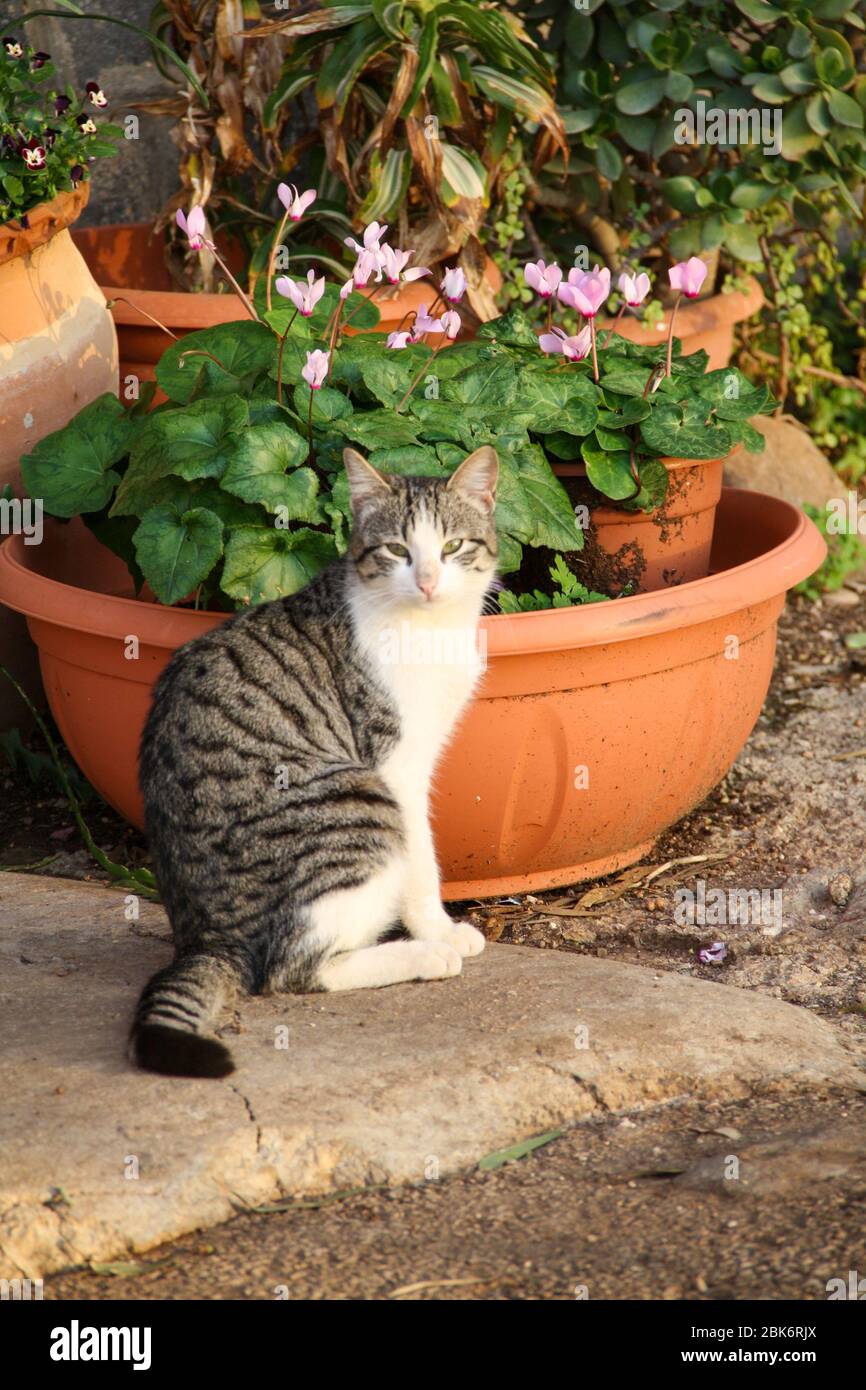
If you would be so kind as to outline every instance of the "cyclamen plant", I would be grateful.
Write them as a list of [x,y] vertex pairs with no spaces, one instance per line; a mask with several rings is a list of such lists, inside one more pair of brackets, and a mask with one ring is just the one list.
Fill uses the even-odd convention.
[[[346,239],[356,261],[343,285],[274,274],[277,248],[250,298],[222,265],[249,318],[189,335],[169,345],[155,372],[166,401],[152,409],[153,388],[130,407],[104,395],[21,461],[28,491],[58,518],[81,515],[97,536],[125,560],[139,588],[145,581],[160,603],[231,608],[290,594],[346,548],[351,507],[341,455],[348,444],[359,446],[385,472],[445,477],[475,448],[492,443],[501,459],[497,506],[501,574],[511,576],[500,602],[506,612],[604,599],[579,581],[583,532],[578,512],[554,470],[555,460],[579,461],[600,496],[630,510],[660,507],[668,490],[664,456],[718,459],[740,440],[759,450],[764,442],[748,418],[773,407],[768,393],[731,369],[708,373],[703,352],[682,359],[672,333],[666,349],[640,347],[611,332],[598,344],[594,322],[611,290],[607,268],[562,273],[557,266],[527,265],[524,278],[548,304],[548,331],[539,336],[518,310],[486,322],[472,341],[459,341],[466,278],[460,267],[446,268],[422,305],[388,336],[373,332],[380,316],[375,301],[401,283],[432,278],[429,268],[413,265],[414,251],[391,247],[385,226],[373,221],[359,240]],[[177,220],[193,247],[207,247],[222,266],[202,208],[193,208]],[[301,217],[314,198],[285,184],[278,191],[288,217]],[[701,270],[691,262],[673,267],[670,281],[685,295],[693,294]],[[552,323],[556,301],[587,320],[571,338]],[[645,277],[621,277],[619,288],[628,303],[638,303],[650,290]],[[548,572],[555,586],[550,597],[535,586]]]
[[53,82],[55,74],[51,56],[7,35],[0,40],[0,224],[18,220],[26,226],[27,214],[37,206],[52,199],[58,192],[71,190],[89,178],[89,166],[97,158],[116,154],[116,140],[123,135],[122,128],[97,121],[96,116],[108,106],[108,98],[96,82],[88,82],[81,96],[70,86],[59,92]]

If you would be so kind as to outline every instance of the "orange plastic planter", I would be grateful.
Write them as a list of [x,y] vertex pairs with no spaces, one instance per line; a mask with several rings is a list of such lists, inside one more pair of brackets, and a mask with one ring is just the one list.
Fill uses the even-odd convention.
[[[664,506],[651,512],[629,512],[613,505],[589,506],[590,522],[583,554],[575,555],[581,580],[604,593],[618,592],[628,584],[638,593],[666,588],[706,577],[709,570],[717,506],[721,497],[724,459],[707,461],[667,458],[663,460],[669,474],[669,490]],[[569,490],[569,479],[586,477],[583,463],[553,463],[553,470]]]
[[[649,593],[598,605],[483,619],[489,668],[443,764],[435,804],[436,835],[447,899],[490,896],[566,884],[612,871],[643,856],[660,833],[701,801],[731,766],[757,720],[771,674],[777,621],[787,589],[817,569],[827,550],[816,528],[796,507],[761,494],[725,489],[720,507],[711,576],[656,595]],[[26,615],[39,653],[48,701],[71,753],[94,786],[131,822],[142,824],[136,773],[138,743],[155,680],[176,647],[223,620],[224,615],[169,608],[134,600],[125,568],[77,523],[51,526],[41,547],[24,547],[22,537],[11,537],[0,549],[0,601]]]

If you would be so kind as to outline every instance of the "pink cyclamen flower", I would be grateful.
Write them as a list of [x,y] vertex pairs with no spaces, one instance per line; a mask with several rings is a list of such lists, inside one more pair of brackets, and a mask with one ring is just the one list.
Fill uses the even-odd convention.
[[459,313],[455,310],[448,310],[442,316],[440,321],[442,329],[450,340],[454,340],[458,335],[462,326],[462,322]]
[[431,318],[426,303],[419,306],[413,325],[413,339],[417,341],[421,337],[428,333],[436,333],[444,331],[442,320]]
[[650,280],[647,274],[643,272],[634,277],[623,272],[618,279],[618,287],[628,305],[633,308],[641,305],[649,292],[650,288]]
[[710,947],[699,949],[696,956],[701,964],[721,964],[725,959],[727,955],[727,948],[723,942],[714,942]]
[[558,296],[561,302],[578,310],[585,318],[594,318],[610,294],[610,269],[596,266],[593,271],[584,271],[574,268],[569,272],[568,281],[558,286]]
[[339,298],[343,301],[345,301],[353,291],[355,287],[354,279],[351,276],[342,287],[339,293]]
[[412,333],[408,331],[394,331],[389,334],[386,341],[386,347],[389,349],[401,350],[408,346],[413,340]]
[[314,270],[310,270],[307,275],[306,284],[296,282],[289,277],[280,277],[275,280],[275,290],[284,297],[290,299],[302,316],[309,317],[313,312],[317,303],[325,292],[325,278],[316,279]]
[[187,235],[191,250],[199,250],[204,245],[208,244],[207,239],[204,234],[206,229],[206,220],[204,210],[201,206],[197,205],[190,209],[188,216],[184,215],[183,211],[179,209],[176,214],[176,220],[178,227]]
[[395,250],[386,244],[380,247],[381,263],[385,276],[391,284],[398,284],[401,279],[406,283],[414,281],[430,274],[429,268],[423,267],[416,267],[405,270],[407,264],[414,251]]
[[526,283],[544,299],[548,299],[555,295],[562,280],[562,272],[559,266],[554,263],[547,265],[542,259],[535,263],[529,262],[524,268],[524,276]]
[[288,213],[291,220],[296,221],[300,220],[307,209],[316,199],[317,195],[316,190],[308,190],[302,193],[293,185],[279,183],[277,190],[278,198]]
[[459,303],[466,291],[467,283],[464,271],[458,267],[453,267],[446,270],[445,274],[440,286],[443,297],[451,303]]
[[699,257],[693,256],[689,260],[677,263],[669,269],[669,278],[671,287],[689,298],[696,298],[708,273],[708,267]]
[[362,249],[358,254],[355,266],[352,273],[353,284],[357,287],[366,287],[372,275],[376,275],[377,281],[381,281],[382,275],[380,253],[376,251],[368,251]]
[[363,246],[354,237],[344,238],[344,244],[348,246],[359,256],[364,252],[372,252],[378,254],[380,250],[380,241],[387,228],[387,224],[380,225],[378,222],[374,221],[365,228],[363,234]]
[[591,329],[587,324],[578,334],[570,337],[562,329],[554,328],[551,333],[546,333],[539,336],[539,346],[544,354],[553,354],[560,353],[572,361],[579,361],[588,356],[592,345]]
[[321,388],[328,374],[329,366],[329,352],[317,349],[306,354],[306,363],[301,372],[303,378],[313,391]]

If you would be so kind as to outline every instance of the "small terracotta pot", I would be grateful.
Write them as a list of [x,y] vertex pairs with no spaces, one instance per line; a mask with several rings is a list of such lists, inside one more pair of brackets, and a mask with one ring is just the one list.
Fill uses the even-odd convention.
[[[67,231],[89,201],[89,182],[33,209],[27,216],[27,227],[18,220],[0,225],[0,494],[8,483],[20,495],[19,459],[41,439],[65,425],[74,414],[104,392],[118,390],[117,340],[106,302]],[[8,667],[34,696],[39,688],[36,655],[21,619],[6,612],[0,618],[0,663]],[[0,729],[28,723],[18,698],[5,681],[0,681]]]
[[[776,625],[786,590],[816,570],[827,552],[817,528],[795,507],[762,494],[726,489],[719,511],[712,575],[657,596],[649,593],[604,604],[483,619],[488,661],[486,674],[441,767],[435,801],[435,831],[447,899],[490,896],[551,887],[611,872],[646,854],[657,835],[701,801],[728,770],[757,720],[772,670]],[[133,599],[126,569],[78,523],[50,526],[42,547],[27,547],[15,536],[0,547],[0,601],[27,615],[52,711],[70,751],[90,781],[120,813],[140,827],[142,812],[136,774],[138,745],[156,679],[176,647],[223,621],[226,615],[165,607]],[[139,639],[138,659],[126,659],[131,633]]]
[[[651,512],[630,512],[612,505],[589,505],[590,524],[585,533],[585,549],[572,557],[582,583],[601,592],[615,593],[630,585],[633,592],[641,593],[666,588],[704,578],[708,574],[717,506],[721,496],[724,459],[705,461],[668,458],[663,460],[669,475],[669,490],[664,505]],[[579,479],[585,479],[585,466],[581,463],[554,463],[552,467],[576,502],[598,494]]]
[[[709,356],[708,370],[721,369],[729,364],[733,349],[735,324],[757,314],[764,302],[763,289],[751,276],[747,292],[720,293],[692,302],[682,301],[676,315],[675,336],[682,341],[682,354],[687,355],[703,349]],[[662,325],[651,329],[637,319],[626,314],[617,327],[617,333],[633,342],[648,346],[654,346],[667,342],[671,310],[667,309]],[[599,320],[599,333],[603,335],[613,326],[613,319]]]

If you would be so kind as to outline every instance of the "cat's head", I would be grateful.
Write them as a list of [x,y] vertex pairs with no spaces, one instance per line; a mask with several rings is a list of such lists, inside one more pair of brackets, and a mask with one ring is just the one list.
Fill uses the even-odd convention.
[[346,449],[343,456],[350,487],[353,522],[349,555],[363,591],[373,600],[392,606],[418,606],[431,609],[450,603],[481,602],[495,574],[497,547],[494,513],[499,464],[495,450],[485,445],[467,457],[449,477],[383,475],[354,449]]

